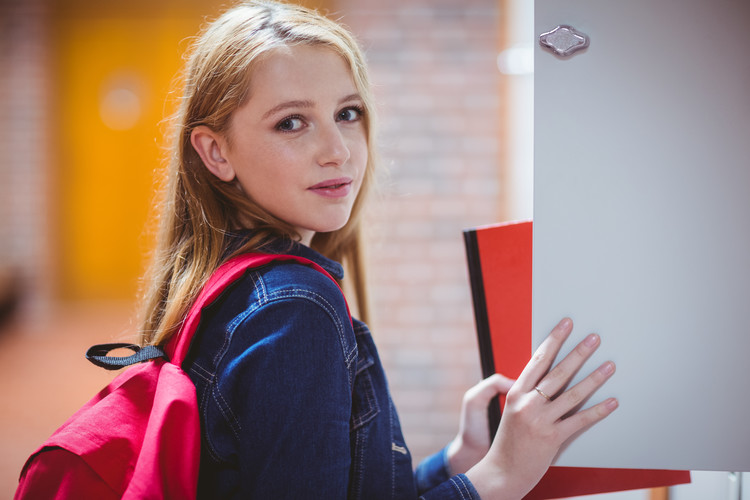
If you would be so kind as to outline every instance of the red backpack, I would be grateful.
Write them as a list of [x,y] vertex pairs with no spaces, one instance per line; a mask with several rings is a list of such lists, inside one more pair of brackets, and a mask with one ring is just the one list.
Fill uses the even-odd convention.
[[[195,386],[181,367],[200,322],[201,310],[218,298],[227,287],[244,275],[248,269],[261,266],[275,260],[292,260],[308,265],[332,278],[324,269],[307,259],[288,255],[248,254],[233,258],[218,268],[207,282],[189,311],[181,329],[163,350],[155,346],[140,347],[129,344],[108,344],[92,347],[86,355],[94,363],[109,369],[115,369],[143,361],[149,362],[130,368],[116,378],[61,426],[27,461],[23,468],[15,498],[36,500],[52,498],[99,499],[117,498],[132,499],[192,499],[196,497],[200,456],[200,425]],[[106,356],[109,351],[121,347],[131,348],[136,353],[127,357]]]

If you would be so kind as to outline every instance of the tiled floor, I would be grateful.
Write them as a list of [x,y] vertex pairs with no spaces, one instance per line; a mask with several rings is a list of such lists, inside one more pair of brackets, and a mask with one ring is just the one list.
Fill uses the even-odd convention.
[[47,318],[37,319],[31,324],[17,324],[0,332],[0,499],[11,499],[16,487],[19,473],[27,457],[65,420],[109,381],[115,374],[94,366],[83,357],[89,345],[132,339],[132,328],[130,319],[132,308],[129,304],[88,304],[61,307]]

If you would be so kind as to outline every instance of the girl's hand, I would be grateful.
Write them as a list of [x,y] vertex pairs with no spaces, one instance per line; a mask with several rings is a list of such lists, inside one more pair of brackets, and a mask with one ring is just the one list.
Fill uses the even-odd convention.
[[573,387],[566,389],[567,384],[599,345],[599,337],[591,333],[556,366],[552,368],[552,363],[572,330],[572,321],[567,318],[562,320],[540,346],[508,393],[498,433],[487,455],[475,466],[466,473],[483,498],[520,499],[534,487],[549,467],[563,444],[572,436],[606,417],[618,407],[617,401],[612,398],[584,410],[576,411],[615,371],[613,362],[606,362]]
[[490,448],[490,437],[487,410],[490,402],[495,396],[508,393],[515,381],[499,374],[495,374],[478,383],[466,392],[463,398],[458,434],[448,446],[447,453],[451,474],[465,473],[485,456]]

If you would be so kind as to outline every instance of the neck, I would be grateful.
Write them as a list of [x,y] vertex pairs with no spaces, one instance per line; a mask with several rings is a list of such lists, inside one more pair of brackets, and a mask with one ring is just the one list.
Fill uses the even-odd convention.
[[304,245],[309,247],[311,246],[311,242],[315,234],[315,232],[314,231],[306,230],[298,230],[299,235],[300,233],[300,238],[299,242]]

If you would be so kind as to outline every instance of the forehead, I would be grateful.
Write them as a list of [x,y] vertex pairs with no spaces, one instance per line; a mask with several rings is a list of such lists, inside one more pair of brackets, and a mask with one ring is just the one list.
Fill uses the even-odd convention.
[[[335,100],[357,91],[349,65],[343,57],[332,49],[324,46],[304,45],[276,47],[267,53],[252,72],[250,79],[248,104],[255,102],[262,106],[261,101],[277,101],[301,99],[315,101]],[[274,104],[274,102],[267,102],[264,104]]]

